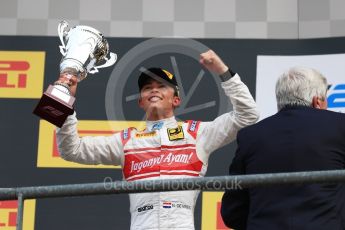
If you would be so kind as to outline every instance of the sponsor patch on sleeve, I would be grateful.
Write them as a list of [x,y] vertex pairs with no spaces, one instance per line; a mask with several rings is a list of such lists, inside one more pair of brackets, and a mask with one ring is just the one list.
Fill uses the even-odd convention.
[[187,130],[190,135],[195,139],[196,139],[197,134],[200,122],[201,121],[189,120],[185,122],[189,123],[188,124],[188,126]]

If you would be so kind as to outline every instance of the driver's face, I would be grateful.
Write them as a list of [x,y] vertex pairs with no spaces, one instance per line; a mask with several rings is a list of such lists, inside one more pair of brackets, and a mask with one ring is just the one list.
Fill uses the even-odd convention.
[[156,115],[160,116],[159,117],[163,116],[163,117],[167,116],[168,117],[172,116],[174,108],[180,104],[180,98],[174,95],[175,92],[173,88],[167,85],[157,81],[151,80],[141,89],[139,101],[139,105],[145,112],[149,114],[154,113],[161,113]]

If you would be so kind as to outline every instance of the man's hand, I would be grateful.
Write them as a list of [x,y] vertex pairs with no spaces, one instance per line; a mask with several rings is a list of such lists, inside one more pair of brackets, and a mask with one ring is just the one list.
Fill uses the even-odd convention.
[[71,74],[73,73],[66,72],[65,73],[61,73],[58,80],[57,79],[56,83],[60,83],[68,85],[69,87],[70,92],[72,96],[74,96],[76,95],[77,83],[78,82],[77,79],[76,75]]
[[219,56],[212,50],[209,50],[201,54],[200,55],[200,64],[210,71],[217,73],[219,75],[224,74],[229,69],[228,66],[226,66]]

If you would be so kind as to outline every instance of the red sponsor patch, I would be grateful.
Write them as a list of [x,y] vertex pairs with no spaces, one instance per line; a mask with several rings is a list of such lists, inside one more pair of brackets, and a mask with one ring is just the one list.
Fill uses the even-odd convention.
[[188,123],[188,127],[187,130],[190,135],[195,139],[196,139],[197,134],[200,122],[201,121],[197,121],[189,120],[186,122]]
[[168,175],[176,174],[177,175],[191,175],[198,176],[201,170],[203,164],[198,158],[196,154],[195,146],[187,148],[181,145],[182,146],[172,146],[171,148],[168,146],[164,146],[164,148],[153,148],[150,150],[142,151],[140,148],[135,150],[130,150],[136,152],[134,153],[128,154],[128,150],[125,156],[124,173],[125,179],[129,180],[134,179],[133,176],[141,178],[157,176],[157,173]]

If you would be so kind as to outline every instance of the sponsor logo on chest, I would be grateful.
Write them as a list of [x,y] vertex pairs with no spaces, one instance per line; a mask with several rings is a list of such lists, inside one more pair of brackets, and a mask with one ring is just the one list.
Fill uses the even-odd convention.
[[183,130],[181,126],[176,127],[178,128],[168,128],[167,130],[168,136],[170,141],[174,141],[184,139],[184,134]]
[[146,138],[153,137],[157,135],[155,131],[147,133],[136,133],[135,136],[137,138]]
[[159,156],[144,160],[137,162],[135,162],[135,160],[131,161],[131,168],[130,172],[139,172],[143,169],[147,168],[151,168],[157,165],[166,166],[170,166],[176,164],[187,164],[191,163],[191,160],[193,156],[194,152],[186,153],[181,153],[173,154],[171,151],[170,153],[164,154],[160,154]]
[[196,153],[195,144],[185,144],[183,145],[164,146],[149,148],[143,148],[125,149],[125,160],[123,168],[124,175],[126,180],[134,180],[162,175],[173,175],[196,176],[198,177],[203,164],[199,159]]

